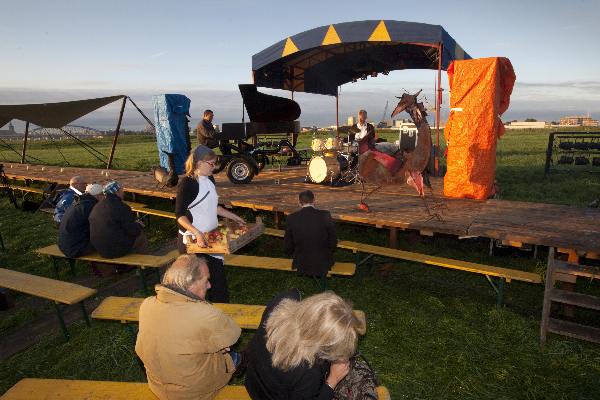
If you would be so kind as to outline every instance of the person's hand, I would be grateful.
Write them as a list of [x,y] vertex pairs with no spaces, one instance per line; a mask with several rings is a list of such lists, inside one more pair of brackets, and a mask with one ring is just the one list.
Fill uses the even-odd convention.
[[330,368],[329,375],[327,378],[326,382],[330,387],[334,389],[341,380],[349,373],[350,365],[350,361],[337,361],[331,363]]
[[203,233],[199,231],[192,232],[196,239],[196,244],[200,247],[204,247],[202,248],[208,247],[208,241],[204,234]]
[[246,225],[246,221],[240,217],[236,215],[233,215],[231,219],[239,224],[244,225]]

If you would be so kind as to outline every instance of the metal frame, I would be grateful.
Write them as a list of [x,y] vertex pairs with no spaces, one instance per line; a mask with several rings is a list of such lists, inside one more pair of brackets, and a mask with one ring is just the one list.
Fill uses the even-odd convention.
[[[552,156],[555,148],[554,143],[554,138],[562,139],[566,139],[570,138],[575,140],[580,139],[598,139],[598,142],[594,143],[600,143],[600,132],[592,132],[588,131],[582,132],[564,132],[559,131],[555,132],[551,132],[549,135],[547,148],[546,153],[546,158],[544,170],[544,176],[547,177],[550,172],[552,163]],[[581,150],[583,152],[593,153],[597,153],[598,157],[600,157],[600,149],[592,149],[588,150]],[[576,153],[580,150],[574,149],[572,152]]]

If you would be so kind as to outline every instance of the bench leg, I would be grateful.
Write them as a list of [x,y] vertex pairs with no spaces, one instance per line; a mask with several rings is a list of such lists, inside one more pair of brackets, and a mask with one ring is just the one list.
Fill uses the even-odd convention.
[[76,260],[74,259],[68,259],[68,261],[70,269],[72,276],[74,276],[76,275],[75,266]]
[[146,280],[145,268],[138,267],[139,274],[141,286],[144,293],[145,294],[147,295],[148,294],[148,290]]
[[53,266],[54,270],[54,274],[56,279],[59,279],[59,274],[58,261],[56,257],[52,257]]
[[84,300],[82,300],[79,304],[85,321],[87,326],[91,328],[91,324],[85,307]]
[[61,307],[60,309],[60,304],[56,302],[54,302],[54,304],[57,315],[61,329],[66,341],[69,341],[70,337],[63,317]]
[[1,233],[0,234],[0,249],[1,247],[2,251],[5,251],[6,250],[4,244],[3,239]]
[[505,278],[499,277],[498,280],[498,284],[496,285],[487,274],[486,276],[486,280],[487,278],[488,282],[495,292],[496,294],[496,308],[501,308],[503,301],[503,297]]

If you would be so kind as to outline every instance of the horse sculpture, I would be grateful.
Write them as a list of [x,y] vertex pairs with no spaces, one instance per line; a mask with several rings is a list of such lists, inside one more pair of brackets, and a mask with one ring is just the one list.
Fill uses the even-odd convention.
[[390,144],[385,143],[377,144],[375,148],[365,152],[359,157],[359,172],[362,179],[366,182],[380,186],[390,183],[401,183],[405,181],[416,190],[420,197],[424,197],[424,183],[423,172],[428,164],[432,146],[430,127],[426,119],[427,114],[424,106],[421,102],[417,102],[417,96],[422,92],[420,90],[413,95],[406,93],[399,97],[400,101],[392,113],[391,118],[405,110],[411,117],[418,130],[416,147],[413,151],[405,152],[397,149],[393,152],[389,151]]
[[[431,133],[429,125],[426,119],[427,114],[424,106],[421,102],[417,102],[417,98],[422,89],[413,95],[406,93],[399,97],[400,101],[392,113],[391,118],[405,110],[410,116],[418,130],[416,148],[409,152],[403,151],[396,146],[389,143],[376,143],[375,148],[367,151],[359,157],[359,173],[363,187],[363,192],[358,208],[363,211],[370,211],[365,199],[385,184],[401,184],[405,182],[414,188],[422,199],[430,219],[435,219],[443,222],[442,213],[448,207],[442,202],[435,202],[430,206],[425,199],[424,184],[431,188],[428,177],[425,171],[429,162],[432,146]],[[365,196],[364,183],[368,183],[378,185]]]

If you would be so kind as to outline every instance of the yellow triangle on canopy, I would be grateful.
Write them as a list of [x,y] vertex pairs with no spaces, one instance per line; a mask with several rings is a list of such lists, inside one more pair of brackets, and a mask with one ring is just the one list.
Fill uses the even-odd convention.
[[341,40],[338,34],[333,25],[330,25],[324,38],[322,42],[322,45],[328,45],[341,43]]
[[300,51],[299,50],[290,37],[288,37],[285,44],[281,57],[285,57],[286,56],[294,53],[298,51]]
[[389,34],[386,26],[383,20],[382,19],[370,36],[368,40],[369,41],[391,41],[391,38]]

